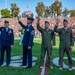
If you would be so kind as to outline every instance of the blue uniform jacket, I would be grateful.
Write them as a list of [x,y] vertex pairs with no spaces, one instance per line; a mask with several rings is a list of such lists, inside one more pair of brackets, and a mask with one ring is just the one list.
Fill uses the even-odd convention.
[[7,32],[5,27],[0,27],[0,31],[1,33],[0,37],[1,45],[6,45],[7,46],[15,44],[14,43],[14,37],[13,30],[10,28],[9,27]]
[[18,22],[21,26],[21,27],[25,29],[24,34],[24,36],[22,42],[27,48],[29,46],[32,47],[34,43],[33,44],[34,33],[34,29],[32,25],[26,26],[20,21]]
[[0,45],[1,43],[1,30],[0,32]]

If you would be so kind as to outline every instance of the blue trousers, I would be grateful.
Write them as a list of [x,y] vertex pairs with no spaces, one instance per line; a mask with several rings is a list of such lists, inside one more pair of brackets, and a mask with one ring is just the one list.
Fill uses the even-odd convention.
[[1,57],[1,43],[0,45],[0,59]]
[[27,65],[27,61],[28,62],[28,66],[32,66],[32,49],[28,49],[28,46],[23,45],[23,58],[22,65]]
[[11,60],[11,47],[9,46],[1,45],[1,54],[0,61],[0,65],[2,65],[4,61],[4,54],[6,50],[6,64],[9,65]]

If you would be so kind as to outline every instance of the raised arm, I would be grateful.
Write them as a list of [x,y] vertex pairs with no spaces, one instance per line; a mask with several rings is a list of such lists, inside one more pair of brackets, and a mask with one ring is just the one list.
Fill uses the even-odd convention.
[[40,20],[40,18],[39,17],[35,18],[37,19],[37,28],[41,33],[43,29],[42,27],[41,27],[39,22]]
[[56,23],[56,24],[54,28],[54,32],[60,33],[61,29],[59,27],[58,29],[59,20],[57,18]]
[[19,23],[21,27],[25,29],[26,27],[19,19],[18,17],[18,23]]

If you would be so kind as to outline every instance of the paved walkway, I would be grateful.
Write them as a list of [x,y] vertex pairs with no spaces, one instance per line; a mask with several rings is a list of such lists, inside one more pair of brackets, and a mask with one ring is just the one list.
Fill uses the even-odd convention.
[[[13,56],[12,58],[11,56],[11,61],[10,66],[13,67],[21,67],[25,68],[27,66],[19,66],[22,65],[22,56]],[[33,56],[32,59],[32,65],[33,67],[36,63],[37,58]],[[5,63],[1,66],[5,66],[6,64],[6,62],[3,62]]]
[[[58,65],[59,61],[59,57],[57,57],[52,60],[54,65],[58,67],[59,67],[59,63]],[[68,69],[68,65],[66,65],[63,61],[63,67],[64,69]],[[73,65],[72,69],[75,70],[75,67]],[[75,61],[75,58],[72,58],[73,61]],[[64,59],[69,59],[66,57],[64,57]]]

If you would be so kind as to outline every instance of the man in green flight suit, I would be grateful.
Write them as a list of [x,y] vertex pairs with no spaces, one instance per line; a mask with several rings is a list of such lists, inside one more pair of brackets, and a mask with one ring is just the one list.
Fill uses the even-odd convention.
[[37,29],[41,32],[42,38],[41,51],[41,61],[40,68],[43,68],[44,64],[44,58],[47,50],[48,62],[49,65],[47,66],[51,69],[53,69],[52,64],[52,49],[54,48],[55,44],[55,36],[54,31],[49,28],[50,25],[48,21],[45,21],[45,29],[41,27],[40,26],[40,22],[39,24],[40,19],[41,18],[37,17]]
[[59,69],[62,70],[63,68],[63,59],[65,51],[67,55],[68,56],[69,66],[69,68],[70,72],[72,69],[72,60],[71,51],[73,47],[74,43],[74,38],[73,37],[72,30],[69,26],[68,28],[68,22],[65,18],[63,21],[63,26],[65,27],[61,28],[58,28],[59,20],[57,18],[56,23],[56,25],[54,29],[55,32],[59,33],[60,42],[59,49]]

